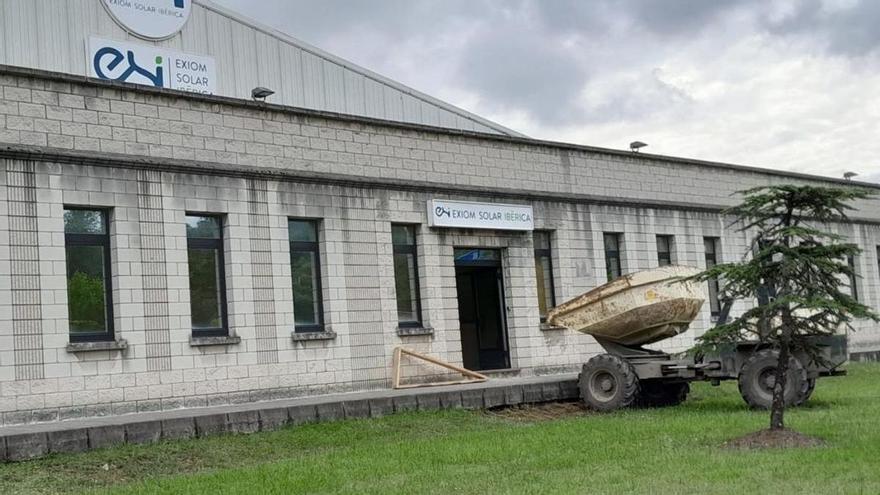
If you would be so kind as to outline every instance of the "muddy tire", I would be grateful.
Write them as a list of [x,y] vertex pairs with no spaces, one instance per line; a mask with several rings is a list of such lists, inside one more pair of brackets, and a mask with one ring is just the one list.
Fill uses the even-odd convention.
[[639,381],[634,369],[628,362],[621,358],[610,354],[603,354],[591,358],[583,367],[579,379],[579,386],[582,399],[587,407],[597,411],[606,412],[628,407],[635,404],[639,396]]
[[678,382],[668,383],[660,381],[643,381],[640,385],[640,395],[638,403],[640,407],[646,407],[650,408],[661,407],[669,407],[678,405],[685,401],[690,391],[689,383],[685,382]]
[[807,389],[797,399],[794,404],[796,406],[802,405],[808,401],[812,395],[815,389],[817,378],[808,378],[808,384]]
[[[769,409],[772,404],[778,351],[768,349],[764,349],[753,353],[743,365],[738,378],[739,391],[744,401],[751,407],[757,409]],[[785,406],[795,406],[804,402],[810,395],[810,381],[805,368],[795,357],[789,357],[785,394]]]

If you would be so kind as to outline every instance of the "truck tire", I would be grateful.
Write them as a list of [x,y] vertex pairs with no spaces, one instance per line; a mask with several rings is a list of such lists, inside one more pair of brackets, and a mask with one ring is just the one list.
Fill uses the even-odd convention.
[[590,359],[583,367],[579,379],[579,385],[582,399],[587,407],[597,411],[606,412],[628,407],[635,404],[639,396],[639,381],[633,366],[625,360],[617,356],[609,354],[601,354]]
[[802,405],[808,401],[814,392],[817,380],[816,378],[810,378],[807,380],[808,384],[807,389],[797,399],[794,404],[796,406]]
[[[778,352],[771,349],[763,349],[753,353],[743,364],[738,377],[738,384],[740,393],[743,399],[750,407],[758,409],[769,409],[772,404],[776,367]],[[785,399],[786,406],[794,406],[805,401],[809,394],[809,381],[805,367],[795,357],[789,357],[788,372],[786,380]]]
[[684,382],[642,381],[640,384],[640,392],[639,405],[642,407],[654,408],[655,407],[669,407],[678,405],[685,401],[690,391],[689,383]]

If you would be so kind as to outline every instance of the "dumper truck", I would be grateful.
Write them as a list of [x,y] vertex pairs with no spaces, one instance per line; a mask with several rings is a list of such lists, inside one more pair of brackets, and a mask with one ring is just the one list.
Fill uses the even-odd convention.
[[[592,336],[606,352],[590,358],[583,366],[578,379],[581,396],[587,407],[599,411],[610,411],[631,406],[659,407],[676,405],[686,400],[693,381],[710,381],[714,386],[725,380],[737,380],[740,394],[749,407],[766,409],[771,407],[778,353],[765,343],[747,340],[719,348],[712,354],[673,355],[650,346],[682,334],[700,313],[706,298],[705,285],[686,279],[701,271],[690,267],[672,265],[625,275],[560,305],[548,312],[547,323],[565,327]],[[786,404],[796,406],[808,401],[819,377],[846,374],[841,365],[847,360],[845,335],[815,337],[815,344],[821,349],[822,359],[812,359],[803,352],[795,351],[790,358],[785,391]]]

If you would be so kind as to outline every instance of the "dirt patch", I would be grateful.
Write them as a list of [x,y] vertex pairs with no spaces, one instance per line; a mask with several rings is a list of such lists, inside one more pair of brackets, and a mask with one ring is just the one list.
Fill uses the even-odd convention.
[[579,400],[578,402],[552,402],[536,404],[530,404],[498,408],[486,410],[485,414],[489,416],[505,420],[517,422],[540,422],[587,415],[590,413]]
[[751,450],[775,448],[806,448],[823,446],[826,443],[821,439],[802,434],[793,430],[788,429],[776,430],[764,429],[724,443],[724,448],[740,450]]

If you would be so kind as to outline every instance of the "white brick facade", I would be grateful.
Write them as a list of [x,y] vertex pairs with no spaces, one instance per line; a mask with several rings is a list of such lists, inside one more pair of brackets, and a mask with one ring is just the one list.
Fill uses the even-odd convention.
[[[626,272],[657,266],[657,234],[674,235],[674,262],[701,267],[705,264],[703,236],[721,237],[721,260],[734,260],[745,250],[746,235],[731,230],[717,208],[735,203],[734,191],[763,184],[811,180],[760,171],[525,140],[502,138],[328,116],[223,99],[137,89],[42,73],[31,74],[6,68],[0,76],[0,424],[204,405],[389,386],[392,348],[400,344],[454,363],[462,363],[453,251],[458,246],[501,248],[512,366],[527,375],[572,370],[601,349],[591,338],[565,330],[542,330],[539,322],[532,233],[431,229],[426,224],[426,202],[431,198],[532,204],[537,228],[551,231],[556,301],[562,302],[606,281],[602,232],[623,233],[622,264]],[[69,352],[63,207],[86,206],[109,208],[115,332],[129,344],[125,350]],[[192,346],[185,215],[188,211],[224,215],[224,249],[229,329],[241,342],[209,346]],[[295,341],[287,222],[290,217],[319,220],[322,291],[326,329],[336,334],[332,340]],[[416,224],[423,323],[433,335],[398,336],[390,223]],[[880,204],[861,203],[856,222],[837,227],[865,250],[857,262],[861,300],[880,307]],[[711,323],[707,307],[690,331],[663,344],[668,350],[685,350]],[[880,350],[880,328],[867,326],[850,337],[853,350]],[[431,371],[413,366],[407,373]]]

